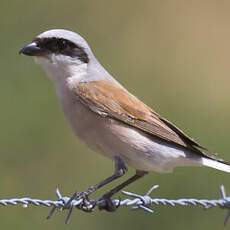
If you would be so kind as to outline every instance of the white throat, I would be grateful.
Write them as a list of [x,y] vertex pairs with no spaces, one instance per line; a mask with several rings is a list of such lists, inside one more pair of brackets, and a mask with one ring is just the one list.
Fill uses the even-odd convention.
[[60,62],[56,59],[55,61],[52,61],[46,58],[36,58],[36,62],[42,66],[47,75],[52,81],[56,86],[58,88],[61,86],[65,85],[72,89],[77,86],[76,85],[76,84],[85,79],[87,79],[87,72],[88,64],[86,63],[77,63],[65,62],[67,63]]

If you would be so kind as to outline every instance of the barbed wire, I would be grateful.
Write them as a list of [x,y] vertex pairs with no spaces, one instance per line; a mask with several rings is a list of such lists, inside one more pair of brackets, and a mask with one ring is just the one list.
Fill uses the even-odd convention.
[[[141,195],[130,192],[124,191],[122,193],[130,198],[128,198],[121,200],[117,199],[113,199],[112,202],[115,207],[130,206],[134,209],[141,209],[147,212],[154,213],[152,207],[160,205],[174,207],[179,205],[182,206],[199,206],[207,209],[215,207],[219,207],[223,209],[227,209],[227,214],[224,221],[225,226],[230,216],[230,196],[226,196],[225,188],[222,184],[220,187],[220,191],[221,197],[218,199],[207,199],[185,198],[176,199],[156,198],[152,198],[151,195],[153,191],[159,187],[158,185],[154,185],[145,195]],[[74,208],[78,209],[85,212],[92,212],[96,210],[101,210],[106,209],[104,205],[103,200],[96,201],[83,199],[83,198],[75,199],[71,200],[71,198],[66,196],[62,196],[59,190],[60,189],[56,189],[57,200],[46,200],[38,199],[27,197],[18,198],[0,199],[0,205],[4,206],[15,205],[21,205],[26,208],[30,205],[48,207],[52,207],[47,219],[51,218],[56,209],[63,210],[68,210],[67,216],[65,222],[65,223],[69,223],[72,212]]]

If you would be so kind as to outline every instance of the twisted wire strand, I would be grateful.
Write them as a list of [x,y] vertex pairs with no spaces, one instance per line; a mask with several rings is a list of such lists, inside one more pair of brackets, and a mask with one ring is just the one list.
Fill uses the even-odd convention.
[[[123,191],[123,194],[130,197],[122,200],[114,199],[112,200],[113,204],[118,207],[125,206],[130,206],[134,209],[142,209],[145,211],[153,213],[154,211],[150,208],[158,205],[169,206],[174,207],[179,205],[182,206],[200,206],[206,209],[217,207],[228,210],[227,214],[224,221],[225,226],[230,216],[230,197],[226,195],[225,189],[223,185],[220,188],[221,198],[217,199],[205,199],[187,198],[175,199],[157,198],[153,198],[150,196],[153,191],[159,187],[155,184],[145,195],[140,195],[130,192]],[[83,199],[72,200],[68,206],[66,206],[71,198],[65,196],[63,197],[57,188],[56,193],[58,200],[45,200],[32,198],[28,197],[18,198],[0,199],[0,205],[4,206],[15,205],[21,205],[24,207],[28,207],[29,205],[49,207],[53,207],[52,208],[47,218],[50,219],[56,209],[62,210],[67,209],[68,211],[67,217],[65,222],[69,223],[73,208],[76,208],[83,211],[90,212],[95,211],[97,208],[101,210],[103,207],[100,202],[92,204],[91,202],[87,202]]]

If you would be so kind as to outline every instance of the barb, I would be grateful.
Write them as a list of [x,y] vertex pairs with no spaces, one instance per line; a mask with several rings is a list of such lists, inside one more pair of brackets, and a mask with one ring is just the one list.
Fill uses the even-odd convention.
[[[200,206],[206,209],[215,207],[219,207],[223,209],[227,209],[227,214],[224,221],[224,225],[226,225],[228,220],[230,217],[230,196],[226,196],[225,189],[223,185],[220,186],[220,190],[221,198],[217,199],[202,199],[188,198],[176,199],[154,198],[151,197],[152,192],[158,188],[158,185],[154,185],[145,195],[139,195],[131,192],[123,191],[123,194],[130,197],[122,200],[114,199],[112,200],[113,204],[118,207],[125,206],[130,206],[134,209],[141,209],[147,212],[153,213],[154,212],[151,208],[159,205],[168,206],[174,207],[179,205],[182,206]],[[29,205],[49,207],[53,207],[47,217],[49,220],[54,213],[56,209],[63,210],[67,209],[68,211],[67,217],[65,223],[69,223],[72,212],[74,208],[87,212],[92,212],[98,209],[100,210],[104,208],[100,206],[100,202],[93,201],[81,199],[75,200],[69,200],[72,198],[63,196],[57,188],[56,193],[58,200],[48,200],[36,199],[28,197],[4,199],[0,199],[0,205],[4,206],[15,205],[21,205],[24,207],[28,207]]]

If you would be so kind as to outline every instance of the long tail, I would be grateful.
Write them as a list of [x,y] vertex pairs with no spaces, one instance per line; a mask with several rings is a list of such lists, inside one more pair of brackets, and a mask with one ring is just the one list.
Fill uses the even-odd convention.
[[202,159],[202,163],[205,167],[206,166],[222,171],[230,173],[230,165],[228,163],[216,161],[216,160],[203,157]]

